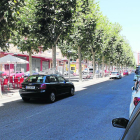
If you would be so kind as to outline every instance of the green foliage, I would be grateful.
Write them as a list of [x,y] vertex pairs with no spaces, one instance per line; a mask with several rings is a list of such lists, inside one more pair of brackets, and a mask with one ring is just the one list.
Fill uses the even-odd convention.
[[18,22],[16,24],[16,30],[14,31],[13,32],[11,40],[11,44],[12,43],[19,47],[22,52],[25,51],[30,52],[31,50],[32,54],[34,51],[37,52],[39,51],[39,46],[41,46],[41,40],[39,38],[39,34],[36,33],[36,30],[40,29],[39,28],[36,21],[39,18],[35,16],[36,6],[38,6],[38,3],[34,0],[29,0],[31,1],[25,0],[25,4],[24,6],[20,8],[19,13],[21,14],[17,14],[16,17],[18,20]]
[[16,20],[16,14],[19,14],[19,10],[21,6],[22,7],[24,3],[24,0],[1,0],[0,3],[0,48],[4,51],[8,50],[8,45],[5,45],[9,42],[8,41],[11,37],[11,31],[15,29],[16,27],[17,18]]
[[56,1],[48,0],[46,1],[42,0],[38,0],[39,4],[38,7],[35,8],[39,9],[36,11],[36,16],[40,18],[39,19],[37,22],[38,26],[41,27],[37,31],[42,37],[44,40],[45,38],[44,43],[42,41],[42,45],[44,45],[44,49],[48,47],[56,46],[56,44],[61,40],[59,39],[64,40],[65,37],[68,36],[71,31],[73,27],[73,17],[75,13],[75,10],[76,0],[54,0]]
[[45,50],[52,47],[58,45],[62,52],[63,56],[68,56],[68,51],[72,51],[71,55],[75,60],[77,57],[78,48],[80,45],[81,49],[82,59],[93,60],[92,51],[95,52],[95,57],[96,61],[101,60],[104,55],[106,63],[110,61],[114,63],[117,61],[123,65],[125,64],[130,65],[135,65],[135,60],[130,46],[128,42],[120,33],[122,27],[117,23],[111,23],[108,19],[100,10],[99,4],[92,0],[54,0],[56,1],[48,0],[2,0],[0,3],[1,10],[0,11],[0,26],[1,24],[0,33],[0,45],[1,49],[6,50],[8,49],[8,45],[6,45],[11,38],[11,43],[13,43],[19,47],[21,51],[34,52],[38,52],[40,46]]

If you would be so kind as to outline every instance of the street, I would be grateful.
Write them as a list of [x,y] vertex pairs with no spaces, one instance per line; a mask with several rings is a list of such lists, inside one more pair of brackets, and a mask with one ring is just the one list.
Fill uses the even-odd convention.
[[129,107],[131,96],[131,88],[134,84],[133,78],[135,74],[130,74],[129,76],[125,76],[121,79],[110,79],[106,81],[92,85],[92,83],[88,84],[89,83],[84,82],[76,86],[76,91],[75,95],[71,97],[67,96],[63,96],[59,97],[55,103],[51,104],[45,102],[41,100],[33,100],[27,103],[23,102],[21,99],[14,101],[6,103],[2,106],[0,106],[0,140],[118,140],[121,136],[124,130],[121,128],[117,128],[113,127],[111,123],[112,119],[119,117],[123,117],[128,119],[129,115]]

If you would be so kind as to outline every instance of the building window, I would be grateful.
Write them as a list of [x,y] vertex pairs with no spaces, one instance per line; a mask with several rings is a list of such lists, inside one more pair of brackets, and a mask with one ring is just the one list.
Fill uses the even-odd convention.
[[9,65],[5,65],[5,70],[9,70]]

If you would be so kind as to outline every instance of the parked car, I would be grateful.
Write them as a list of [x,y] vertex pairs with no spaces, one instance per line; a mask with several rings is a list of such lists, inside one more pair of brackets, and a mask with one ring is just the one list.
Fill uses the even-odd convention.
[[126,69],[123,73],[123,75],[128,75],[128,71]]
[[82,72],[82,74],[93,73],[93,68],[91,67],[89,68],[85,68]]
[[[65,70],[64,75],[68,75],[68,71],[66,71]],[[71,70],[70,69],[70,74],[74,74],[75,73]]]
[[16,73],[12,73],[11,72],[10,77],[20,77],[24,76],[24,73],[20,71],[16,71]]
[[138,104],[133,111],[129,119],[121,118],[116,118],[112,120],[112,124],[114,127],[123,128],[126,130],[124,132],[120,139],[121,140],[140,140],[140,103],[138,103]]
[[122,78],[121,74],[117,71],[112,71],[109,76],[110,79],[116,78],[121,79]]
[[89,72],[88,68],[85,68],[82,72],[82,74],[87,74]]
[[[30,76],[30,71],[28,71],[24,73],[25,78],[26,77]],[[38,75],[39,73],[35,71],[32,71],[32,75]]]
[[130,117],[135,107],[138,103],[140,100],[140,78],[136,80],[134,86],[130,89],[132,89],[132,94],[131,99],[129,113],[129,115]]
[[68,71],[64,71],[64,75],[68,75]]
[[70,82],[61,76],[60,75],[52,74],[50,75],[32,75],[27,78],[21,85],[19,92],[20,95],[24,101],[28,101],[33,98],[40,98],[48,100],[51,102],[55,102],[57,96],[64,94],[67,94],[74,95],[75,91],[75,89],[74,84]]

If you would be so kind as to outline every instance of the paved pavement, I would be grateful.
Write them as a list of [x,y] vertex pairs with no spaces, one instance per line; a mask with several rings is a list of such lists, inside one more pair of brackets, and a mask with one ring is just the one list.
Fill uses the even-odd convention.
[[[3,103],[16,100],[21,99],[21,98],[18,91],[20,90],[18,89],[12,89],[12,88],[8,90],[6,89],[2,94],[2,96],[0,96],[0,103]],[[83,81],[79,82],[78,77],[79,76],[74,76],[76,77],[71,77],[71,82],[73,82],[75,86],[75,88],[79,86],[83,87],[81,86],[83,86],[96,84],[101,82],[109,80],[109,77],[100,78],[90,79],[83,79]]]

